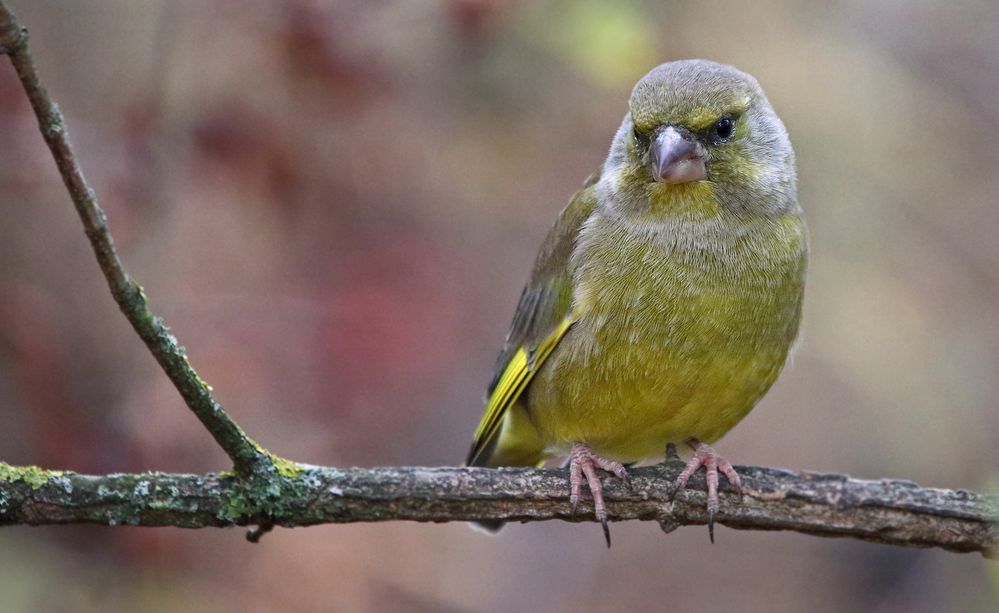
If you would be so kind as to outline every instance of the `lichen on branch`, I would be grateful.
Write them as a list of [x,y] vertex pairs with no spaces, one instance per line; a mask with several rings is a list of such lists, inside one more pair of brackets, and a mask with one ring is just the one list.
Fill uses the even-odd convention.
[[[568,499],[568,483],[565,470],[455,468],[403,468],[343,469],[292,464],[292,468],[249,479],[221,474],[196,475],[153,473],[94,476],[12,468],[0,463],[0,525],[40,525],[82,523],[193,528],[256,525],[291,527],[330,523],[397,521],[439,522],[485,520],[528,522],[558,519],[577,522],[594,520],[587,500],[573,516]],[[747,489],[745,497],[723,487],[717,523],[736,529],[789,530],[822,536],[838,536],[909,547],[937,547],[958,552],[978,552],[991,557],[999,548],[999,497],[964,491],[924,488],[907,481],[866,481],[833,474],[800,473],[759,467],[737,467]],[[684,462],[674,459],[655,466],[633,469],[631,490],[612,476],[603,482],[611,521],[646,520],[659,522],[665,531],[707,523],[703,476],[699,475],[675,499],[672,485]]]
[[[425,468],[342,469],[301,465],[270,454],[248,437],[215,400],[210,387],[193,370],[184,351],[163,321],[150,310],[145,292],[126,272],[117,254],[105,216],[73,153],[63,116],[41,84],[29,52],[27,33],[0,0],[0,53],[9,56],[37,118],[42,136],[51,152],[115,301],[192,411],[233,461],[234,472],[199,475],[159,473],[88,475],[0,463],[0,526],[75,524],[166,526],[193,528],[257,525],[249,537],[252,541],[274,526],[292,527],[318,524],[404,520],[426,522],[473,521],[593,521],[593,511],[582,506],[574,516],[569,506],[566,471],[525,469]],[[717,523],[738,529],[791,530],[817,535],[849,537],[901,546],[930,547],[992,555],[999,549],[999,497],[970,492],[925,488],[903,481],[860,481],[841,475],[797,473],[767,468],[739,467],[739,473],[747,490],[745,497],[723,488]],[[672,485],[684,463],[671,458],[661,465],[633,469],[630,489],[612,477],[603,486],[611,521],[652,520],[668,532],[681,526],[706,524],[703,475],[696,475],[685,491],[675,493]]]

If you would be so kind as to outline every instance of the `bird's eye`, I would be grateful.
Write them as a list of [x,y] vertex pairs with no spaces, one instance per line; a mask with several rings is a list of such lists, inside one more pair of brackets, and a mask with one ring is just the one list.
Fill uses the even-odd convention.
[[649,138],[640,132],[636,126],[633,131],[633,134],[636,144],[643,148],[647,147],[649,143]]
[[724,116],[717,121],[714,129],[716,138],[723,141],[728,139],[733,135],[735,120],[730,116]]

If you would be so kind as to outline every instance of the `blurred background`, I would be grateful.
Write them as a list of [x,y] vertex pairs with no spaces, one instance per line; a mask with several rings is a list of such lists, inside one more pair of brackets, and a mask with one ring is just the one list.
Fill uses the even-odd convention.
[[[81,163],[108,214],[120,254],[230,413],[268,449],[298,461],[337,465],[457,465],[463,460],[496,356],[539,243],[573,190],[601,163],[635,80],[661,61],[698,56],[733,64],[757,76],[793,136],[813,244],[802,346],[774,389],[718,449],[737,463],[910,479],[928,486],[995,491],[999,464],[999,144],[999,4],[985,0],[954,7],[936,2],[745,3],[482,0],[399,1],[8,0],[28,29],[41,77],[63,110]],[[382,524],[277,530],[252,547],[238,530],[8,528],[0,531],[0,609],[7,611],[571,611],[624,610],[995,611],[999,605],[999,569],[978,556],[903,549],[790,534],[721,530],[713,547],[704,528],[687,528],[663,537],[654,523],[614,524],[614,549],[606,550],[597,526],[552,523],[510,526],[496,539],[453,525]],[[0,459],[92,473],[152,470],[202,472],[226,468],[225,460],[115,308],[8,61],[0,65]]]

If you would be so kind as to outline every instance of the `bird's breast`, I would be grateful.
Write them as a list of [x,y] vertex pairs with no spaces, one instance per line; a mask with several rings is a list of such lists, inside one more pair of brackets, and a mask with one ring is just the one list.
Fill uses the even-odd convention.
[[[644,456],[645,447],[660,445],[662,437],[718,438],[745,414],[776,378],[799,327],[806,241],[800,218],[759,221],[757,226],[715,229],[714,238],[687,227],[684,239],[660,234],[656,228],[635,227],[616,219],[593,219],[580,236],[574,256],[574,311],[578,319],[545,364],[530,391],[529,404],[542,432],[557,445],[569,440],[588,440],[610,454],[630,461]],[[718,414],[713,417],[705,407],[716,407]]]

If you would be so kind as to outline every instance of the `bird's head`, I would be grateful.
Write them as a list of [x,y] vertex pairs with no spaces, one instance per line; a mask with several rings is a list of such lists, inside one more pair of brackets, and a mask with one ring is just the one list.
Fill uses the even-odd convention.
[[729,66],[705,60],[685,60],[663,64],[653,69],[636,84],[629,99],[629,111],[615,137],[603,170],[600,190],[621,208],[640,211],[652,209],[666,213],[678,207],[724,210],[735,214],[777,213],[797,208],[794,156],[785,128],[773,110],[755,78]]

